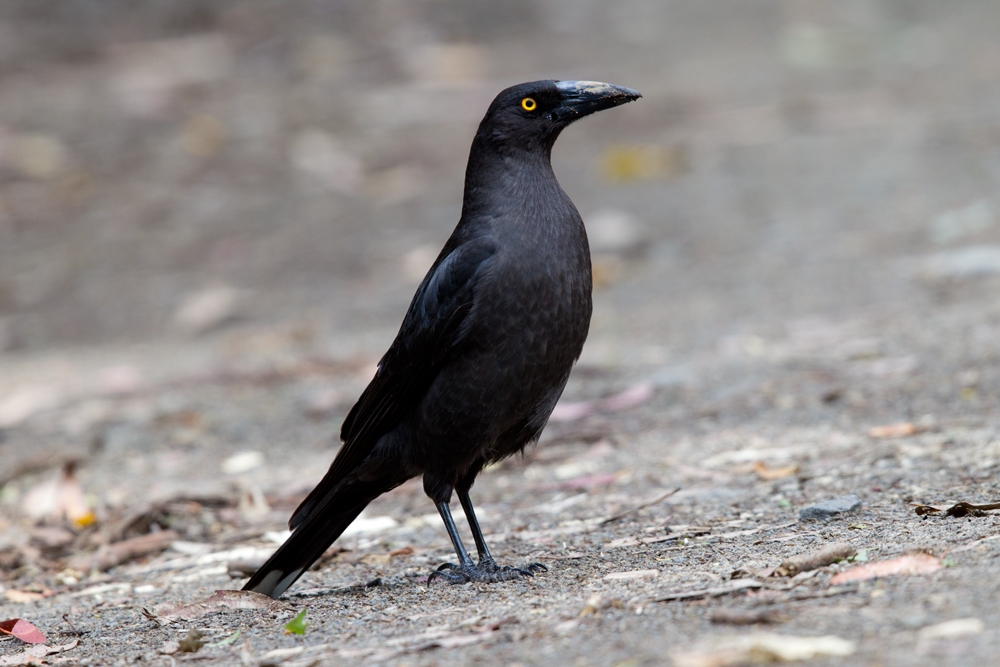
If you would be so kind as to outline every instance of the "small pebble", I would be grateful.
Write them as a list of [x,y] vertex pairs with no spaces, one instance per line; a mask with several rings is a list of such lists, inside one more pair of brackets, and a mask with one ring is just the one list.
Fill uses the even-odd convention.
[[842,513],[855,511],[861,508],[862,504],[861,499],[856,495],[853,494],[817,503],[802,509],[799,514],[801,520],[827,519]]

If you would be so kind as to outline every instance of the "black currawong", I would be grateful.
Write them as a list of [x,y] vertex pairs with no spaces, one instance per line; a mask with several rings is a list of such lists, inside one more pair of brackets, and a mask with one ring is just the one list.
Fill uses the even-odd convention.
[[[550,161],[551,148],[562,130],[580,117],[641,98],[637,91],[600,82],[547,80],[516,85],[501,92],[491,104],[473,140],[466,175],[462,215],[458,225],[417,290],[397,336],[378,366],[377,373],[345,420],[340,436],[344,443],[326,475],[290,518],[291,536],[243,588],[277,598],[311,566],[374,498],[421,474],[426,494],[434,501],[456,550],[459,563],[446,563],[431,574],[456,584],[471,581],[495,582],[525,576],[545,568],[534,563],[523,569],[499,566],[488,552],[468,494],[482,468],[519,452],[539,437],[581,352],[590,325],[592,280],[588,240],[580,215],[555,178]],[[461,542],[448,505],[455,491],[470,523],[480,560],[475,564]]]

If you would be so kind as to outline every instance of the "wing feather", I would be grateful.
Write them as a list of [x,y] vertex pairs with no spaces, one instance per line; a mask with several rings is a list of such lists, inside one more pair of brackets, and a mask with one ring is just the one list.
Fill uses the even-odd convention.
[[397,336],[380,362],[375,376],[345,419],[340,433],[343,444],[325,477],[293,514],[289,524],[293,530],[328,493],[366,458],[380,437],[396,426],[408,411],[414,407],[430,386],[440,369],[470,329],[468,320],[476,298],[476,286],[497,247],[491,238],[479,238],[457,246],[449,252],[447,247],[417,289]]

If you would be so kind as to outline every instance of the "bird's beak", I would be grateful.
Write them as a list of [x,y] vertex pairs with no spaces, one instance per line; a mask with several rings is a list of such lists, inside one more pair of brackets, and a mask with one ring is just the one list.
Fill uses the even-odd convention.
[[562,103],[550,112],[551,120],[568,123],[595,112],[630,102],[641,97],[640,93],[631,89],[606,83],[590,81],[559,81],[555,83],[562,96]]

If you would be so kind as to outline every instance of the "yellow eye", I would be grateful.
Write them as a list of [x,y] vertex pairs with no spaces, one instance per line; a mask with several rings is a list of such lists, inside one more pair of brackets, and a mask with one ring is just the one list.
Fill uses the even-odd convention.
[[521,100],[521,104],[522,108],[526,111],[532,111],[536,109],[537,105],[536,101],[533,98],[527,97]]

